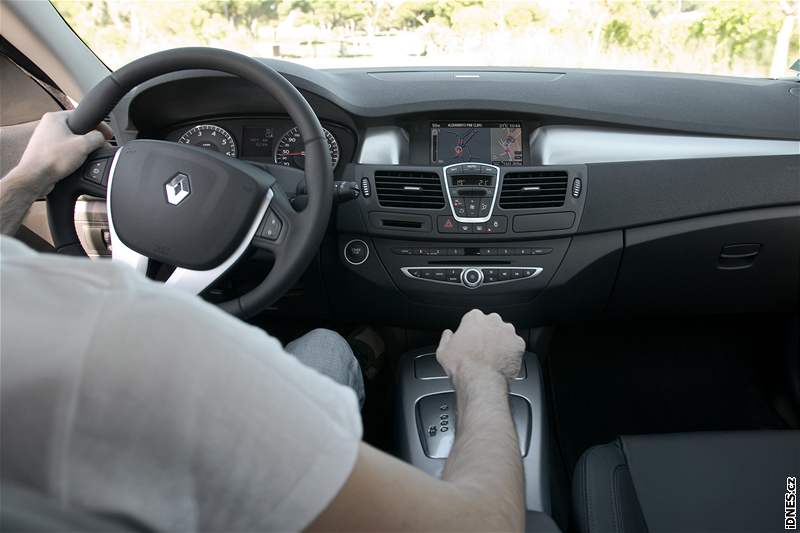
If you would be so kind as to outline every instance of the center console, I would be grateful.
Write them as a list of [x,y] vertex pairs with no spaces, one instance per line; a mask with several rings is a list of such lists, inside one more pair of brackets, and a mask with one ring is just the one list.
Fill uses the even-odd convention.
[[327,243],[336,247],[336,264],[327,261],[321,266],[330,280],[331,301],[339,318],[358,316],[366,307],[377,320],[416,327],[453,327],[464,312],[472,308],[499,313],[519,327],[528,327],[578,311],[592,312],[603,307],[613,281],[621,244],[620,234],[588,238],[579,233],[591,184],[585,164],[536,166],[525,138],[532,125],[509,117],[504,121],[451,121],[429,122],[420,116],[417,128],[367,133],[357,163],[347,166],[347,180],[358,184],[359,197],[336,206],[336,237]]
[[[436,477],[440,477],[458,430],[458,414],[454,388],[436,359],[434,346],[403,354],[399,366],[399,383],[396,419],[400,458]],[[529,511],[550,512],[550,503],[547,462],[547,439],[543,405],[543,393],[539,362],[535,354],[528,352],[524,355],[522,368],[516,378],[509,382],[509,404],[517,432],[525,473],[526,495],[526,506]]]

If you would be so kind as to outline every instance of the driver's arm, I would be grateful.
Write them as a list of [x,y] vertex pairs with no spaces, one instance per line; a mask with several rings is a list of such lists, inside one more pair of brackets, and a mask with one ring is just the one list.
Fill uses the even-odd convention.
[[0,233],[11,236],[16,233],[25,215],[34,201],[50,192],[56,182],[77,170],[91,152],[102,146],[106,138],[111,138],[111,130],[104,124],[100,124],[97,129],[83,135],[73,134],[67,125],[67,119],[71,111],[46,113],[39,122],[19,162],[0,182]]
[[310,526],[308,530],[375,531],[391,530],[418,531],[522,531],[524,527],[524,478],[518,442],[509,407],[507,380],[518,373],[525,344],[512,327],[496,314],[487,315],[475,309],[464,316],[456,333],[445,330],[436,355],[455,385],[458,407],[458,430],[453,449],[446,463],[442,480],[436,479],[390,456],[362,443],[351,475],[338,495]]

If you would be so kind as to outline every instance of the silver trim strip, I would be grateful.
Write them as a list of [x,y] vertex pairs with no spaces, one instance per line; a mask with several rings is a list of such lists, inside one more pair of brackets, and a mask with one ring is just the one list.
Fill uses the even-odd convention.
[[[490,220],[496,203],[498,193],[501,187],[500,180],[500,168],[494,165],[482,163],[457,163],[442,167],[442,178],[444,182],[448,203],[454,218],[457,222],[470,223],[482,223]],[[488,215],[485,217],[460,217],[456,215],[452,202],[452,197],[450,192],[449,181],[447,174],[447,169],[454,167],[466,165],[473,164],[486,167],[491,167],[495,173],[495,187]]]
[[659,133],[646,133],[620,129],[584,126],[543,126],[533,132],[529,140],[532,165],[554,165],[657,160],[755,156],[800,155],[800,141],[706,136]]
[[[510,379],[514,380],[519,381],[527,379],[527,369],[524,360],[523,360],[520,368],[520,372],[514,377]],[[415,369],[414,378],[421,381],[449,379],[449,377],[445,374],[440,376],[424,377],[419,377],[416,373],[416,367]],[[414,357],[414,363],[416,366],[416,361],[422,358],[427,357],[436,357],[436,352],[429,352],[427,353],[421,354]]]
[[[194,294],[198,294],[207,288],[239,260],[250,245],[261,223],[274,195],[273,190],[269,189],[257,212],[253,223],[242,241],[233,253],[221,264],[210,270],[194,270],[177,267],[164,284]],[[107,189],[107,213],[112,245],[112,260],[129,265],[144,276],[146,275],[149,258],[131,249],[123,243],[116,232],[113,223],[111,194],[116,165],[124,147],[118,150],[112,161]]]
[[135,251],[128,247],[122,242],[117,233],[113,222],[112,211],[112,186],[114,179],[116,166],[122,151],[126,148],[122,147],[116,152],[113,158],[109,173],[109,177],[106,194],[106,204],[107,218],[111,241],[112,261],[120,262],[126,264],[146,277],[147,268],[149,264],[149,258]]
[[[501,284],[527,280],[533,279],[543,272],[543,267],[527,266],[503,266],[481,265],[465,265],[421,266],[400,267],[401,272],[407,277],[414,280],[428,282],[443,284],[453,287],[458,286],[472,290],[485,286],[493,286]],[[492,282],[471,287],[467,286],[462,283],[455,283],[430,279],[419,278],[414,276],[409,273],[410,269],[421,270],[434,270],[447,269],[450,268],[459,268],[463,270],[459,276],[459,280],[466,269],[476,269],[480,271],[483,278],[482,269],[508,270],[532,268],[534,272],[532,276],[523,278]]]
[[397,165],[406,160],[409,150],[409,138],[407,133],[401,128],[394,126],[367,128],[357,159],[359,164]]

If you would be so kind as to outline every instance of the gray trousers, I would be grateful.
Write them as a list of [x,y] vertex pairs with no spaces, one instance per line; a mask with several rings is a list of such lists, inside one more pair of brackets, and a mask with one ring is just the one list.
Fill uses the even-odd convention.
[[360,405],[363,406],[365,395],[363,378],[359,364],[346,340],[334,331],[318,328],[287,344],[285,348],[287,352],[295,356],[299,361],[338,382],[353,389],[356,393]]

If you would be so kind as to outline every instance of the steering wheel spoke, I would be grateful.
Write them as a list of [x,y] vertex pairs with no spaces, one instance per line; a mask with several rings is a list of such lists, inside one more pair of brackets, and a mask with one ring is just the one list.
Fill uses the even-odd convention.
[[273,190],[269,189],[261,204],[250,228],[243,239],[234,251],[225,261],[213,268],[204,270],[177,267],[166,281],[165,285],[196,294],[200,293],[210,286],[239,261],[248,249],[256,240],[256,234],[266,218],[274,196]]

